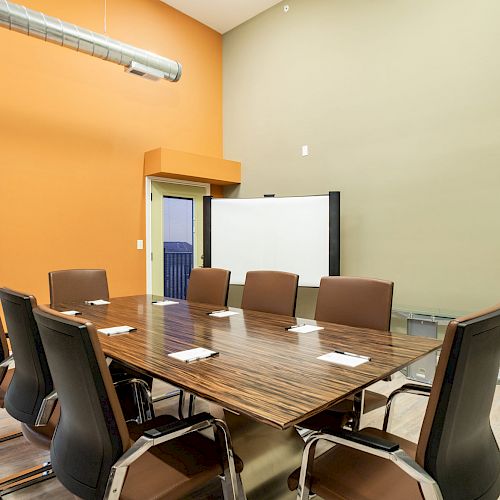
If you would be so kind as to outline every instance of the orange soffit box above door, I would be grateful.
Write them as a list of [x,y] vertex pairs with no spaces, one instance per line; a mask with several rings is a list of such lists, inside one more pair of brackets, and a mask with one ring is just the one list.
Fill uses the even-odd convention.
[[172,150],[164,148],[159,148],[145,153],[144,176],[156,176],[195,181],[204,182],[217,185],[224,185],[239,184],[241,181],[241,163],[239,162],[204,156],[190,153]]

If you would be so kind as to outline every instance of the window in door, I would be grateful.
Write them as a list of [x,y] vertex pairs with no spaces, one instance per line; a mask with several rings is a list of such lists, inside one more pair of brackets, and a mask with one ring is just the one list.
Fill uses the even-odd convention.
[[163,295],[169,297],[186,299],[187,285],[190,273],[193,266],[193,235],[194,231],[193,214],[193,199],[163,196],[163,229],[164,291]]

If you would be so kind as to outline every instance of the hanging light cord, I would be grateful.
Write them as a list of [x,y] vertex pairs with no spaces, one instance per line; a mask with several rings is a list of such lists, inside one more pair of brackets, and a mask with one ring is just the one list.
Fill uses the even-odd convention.
[[107,31],[107,0],[104,0],[104,32],[106,35]]

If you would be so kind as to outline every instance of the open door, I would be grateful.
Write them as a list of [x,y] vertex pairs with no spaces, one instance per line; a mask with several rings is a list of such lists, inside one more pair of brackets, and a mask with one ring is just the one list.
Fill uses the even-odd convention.
[[156,295],[174,298],[185,299],[189,276],[192,268],[202,266],[203,233],[203,196],[207,194],[205,187],[174,184],[153,181],[151,185],[151,219],[152,269],[152,293]]

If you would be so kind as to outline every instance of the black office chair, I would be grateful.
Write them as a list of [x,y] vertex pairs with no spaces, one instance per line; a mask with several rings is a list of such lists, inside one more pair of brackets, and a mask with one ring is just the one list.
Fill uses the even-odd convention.
[[[15,369],[11,367],[13,359],[9,354],[9,350],[6,337],[1,320],[0,321],[0,408],[4,408],[4,399]],[[16,432],[6,435],[0,436],[0,443],[23,436],[21,432]]]
[[[32,312],[37,305],[36,299],[31,295],[4,288],[0,292],[0,297],[7,325],[16,367],[4,398],[4,407],[11,416],[21,423],[22,434],[32,444],[42,449],[49,450],[53,434],[59,420],[59,407],[57,403],[57,397],[38,329]],[[24,471],[17,475],[0,480],[0,495],[5,495],[39,481],[39,475],[44,473],[44,480],[52,476],[51,463],[45,463],[29,473]],[[142,383],[137,383],[134,379],[120,378],[114,383],[120,386],[138,384],[137,393],[143,388]],[[21,475],[27,482],[19,482]],[[146,419],[136,419],[142,421]]]
[[[23,294],[3,287],[0,291],[0,297],[9,334],[15,365],[11,380],[4,397],[4,407],[11,416],[21,423],[22,433],[30,443],[43,449],[49,450],[52,435],[59,419],[59,413],[53,388],[53,383],[37,327],[33,315],[33,308],[37,305],[34,297],[27,294]],[[45,463],[30,472],[24,471],[17,475],[0,481],[0,496],[29,485],[36,481],[34,477],[45,473],[45,480],[52,476],[50,464]],[[26,481],[18,482],[24,477]]]
[[[242,469],[241,461],[235,462],[226,425],[205,413],[180,421],[167,415],[148,422],[146,426],[136,426],[131,434],[127,428],[94,325],[82,319],[70,318],[41,305],[35,314],[61,405],[61,418],[55,433],[51,450],[51,460],[58,479],[70,492],[84,499],[176,499],[197,491],[210,481],[223,475],[223,489],[228,498],[237,498],[240,493],[237,471]],[[224,453],[220,452],[215,442],[197,432],[210,428],[222,433]]]
[[[298,492],[298,499],[308,499],[311,491],[323,498],[362,498],[366,500],[439,499],[468,500],[472,499],[497,500],[500,494],[500,451],[490,424],[490,415],[498,377],[500,358],[500,304],[493,308],[449,322],[417,446],[385,431],[369,428],[356,432],[337,430],[314,433],[307,439],[301,469],[297,469],[289,478],[289,488]],[[338,445],[315,458],[315,446],[322,439]]]

